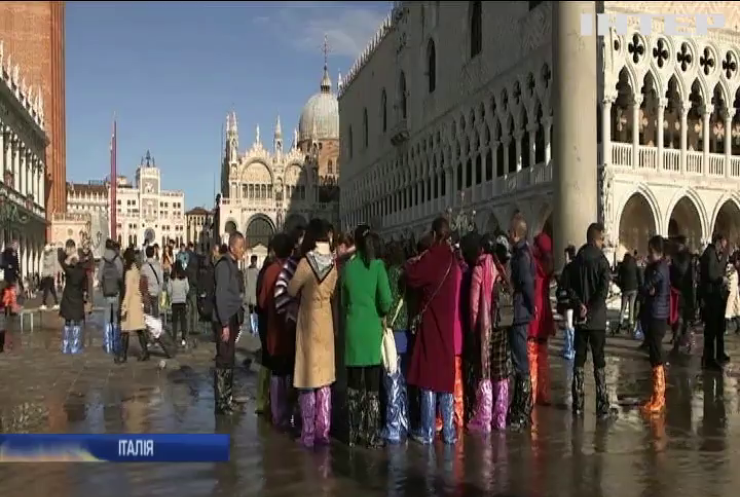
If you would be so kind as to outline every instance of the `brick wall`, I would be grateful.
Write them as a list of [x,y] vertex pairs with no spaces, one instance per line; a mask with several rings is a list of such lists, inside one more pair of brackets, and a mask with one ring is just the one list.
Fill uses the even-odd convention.
[[[51,220],[53,212],[66,212],[66,126],[65,93],[65,55],[64,51],[65,29],[65,13],[64,2],[59,1],[19,2],[1,1],[0,6],[0,38],[4,41],[5,57],[11,56],[14,65],[19,64],[21,78],[25,77],[27,84],[42,88],[46,126],[45,130],[50,140],[50,145],[47,149],[47,190],[46,195],[47,219]],[[47,230],[47,239],[50,234]]]

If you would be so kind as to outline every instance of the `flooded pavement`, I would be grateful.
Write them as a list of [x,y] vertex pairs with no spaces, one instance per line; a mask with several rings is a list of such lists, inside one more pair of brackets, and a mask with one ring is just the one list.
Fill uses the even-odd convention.
[[[159,356],[144,364],[136,361],[138,350],[133,340],[128,364],[117,366],[102,351],[102,332],[92,326],[86,335],[87,350],[80,356],[61,355],[58,330],[14,333],[12,350],[0,356],[0,417],[2,432],[67,433],[121,433],[125,432],[196,433],[226,432],[232,435],[232,461],[219,464],[4,464],[0,466],[2,497],[30,497],[98,495],[115,496],[350,496],[590,496],[725,496],[734,495],[740,483],[740,441],[739,366],[731,365],[723,375],[701,373],[698,356],[672,363],[668,374],[667,411],[663,417],[645,418],[636,409],[622,408],[617,420],[597,425],[594,416],[593,380],[587,377],[587,414],[576,422],[568,411],[569,365],[555,354],[562,344],[555,338],[551,348],[553,407],[536,407],[532,431],[479,437],[466,434],[455,447],[408,445],[373,451],[350,449],[340,444],[309,452],[253,414],[254,404],[248,404],[245,413],[228,421],[215,420],[210,372],[214,349],[206,343],[159,368]],[[639,398],[649,393],[649,367],[646,356],[636,350],[637,342],[624,338],[610,338],[608,346],[608,379],[613,399]],[[256,375],[244,368],[237,377],[238,385],[252,395]],[[728,336],[728,350],[740,361],[740,339]]]

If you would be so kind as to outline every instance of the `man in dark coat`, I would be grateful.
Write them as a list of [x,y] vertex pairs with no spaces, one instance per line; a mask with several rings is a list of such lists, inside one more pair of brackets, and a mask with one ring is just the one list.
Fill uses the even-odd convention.
[[721,233],[713,235],[712,241],[705,250],[700,259],[700,288],[702,303],[702,319],[704,323],[704,350],[702,365],[704,369],[715,370],[721,370],[723,365],[729,362],[729,357],[725,352],[724,338],[725,324],[725,312],[728,293],[727,288],[727,282],[725,277],[727,264],[728,241]]
[[583,413],[584,406],[585,373],[584,369],[589,345],[591,349],[596,387],[596,406],[597,416],[602,417],[611,414],[606,384],[604,347],[606,339],[607,313],[606,300],[608,296],[611,277],[610,266],[602,250],[604,241],[604,227],[599,223],[594,223],[589,226],[587,233],[587,243],[579,250],[569,275],[569,288],[575,323],[575,347],[576,351],[572,387],[572,408],[575,414]]
[[690,326],[693,321],[695,310],[695,292],[694,271],[692,263],[692,257],[686,245],[686,237],[682,235],[674,238],[675,252],[672,257],[670,268],[670,283],[678,299],[679,319],[672,325],[673,339],[673,349],[676,353],[681,346],[691,346],[693,339],[691,335]]
[[419,292],[419,314],[420,324],[417,329],[408,372],[408,383],[421,389],[421,429],[415,436],[421,443],[428,444],[433,442],[435,427],[436,401],[439,401],[443,422],[443,440],[449,444],[456,442],[456,433],[453,419],[455,370],[454,325],[457,302],[456,282],[460,270],[449,243],[450,230],[448,220],[439,217],[433,223],[434,244],[425,252],[405,265],[406,288]]
[[531,420],[532,400],[530,370],[527,346],[528,330],[529,324],[536,312],[534,284],[536,271],[535,261],[527,243],[527,224],[525,218],[520,213],[516,213],[511,220],[508,234],[512,247],[512,255],[510,260],[511,276],[511,282],[513,294],[513,322],[509,332],[509,340],[515,377],[512,401],[508,415],[509,424],[515,427],[527,426]]

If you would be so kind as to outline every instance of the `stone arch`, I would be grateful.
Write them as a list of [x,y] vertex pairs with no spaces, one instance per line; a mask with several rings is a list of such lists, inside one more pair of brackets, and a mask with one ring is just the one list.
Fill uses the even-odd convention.
[[236,222],[233,218],[229,218],[226,222],[224,226],[224,231],[226,234],[230,234],[238,230],[238,226]]
[[701,200],[693,189],[684,189],[676,194],[666,212],[666,232],[669,237],[680,235],[686,236],[687,240],[687,244],[691,249],[698,250],[702,247],[706,231],[706,217]]
[[675,87],[677,91],[678,97],[680,102],[687,102],[690,91],[687,90],[684,79],[680,75],[675,72],[673,72],[668,79],[666,85],[666,97],[672,82],[675,83]]
[[267,248],[270,240],[275,232],[275,227],[273,221],[267,216],[263,214],[256,214],[251,216],[246,225],[244,234],[246,239],[246,245],[249,250],[259,245],[262,245]]
[[248,161],[245,165],[243,169],[242,175],[242,179],[244,182],[247,178],[247,174],[250,168],[254,166],[261,166],[265,169],[268,174],[270,178],[270,183],[274,183],[274,174],[272,170],[262,159],[258,158],[253,158]]
[[625,63],[616,74],[621,75],[624,70],[627,81],[626,81],[629,86],[631,90],[633,95],[636,94],[641,86],[639,83],[640,80],[633,65],[629,63]]
[[156,239],[156,234],[155,230],[151,228],[147,228],[144,233],[144,241],[148,243],[153,243]]
[[307,223],[303,215],[296,213],[290,213],[286,218],[283,224],[283,231],[290,233],[295,229],[300,226],[305,227]]
[[712,217],[711,225],[712,229],[710,235],[719,232],[725,235],[732,246],[740,243],[740,198],[737,194],[729,193],[723,196],[716,205]]
[[621,208],[618,223],[618,236],[619,240],[616,254],[618,259],[626,252],[637,250],[639,254],[643,255],[647,254],[647,245],[650,237],[660,232],[659,219],[659,214],[655,208],[656,204],[651,199],[646,189],[637,189],[629,194]]

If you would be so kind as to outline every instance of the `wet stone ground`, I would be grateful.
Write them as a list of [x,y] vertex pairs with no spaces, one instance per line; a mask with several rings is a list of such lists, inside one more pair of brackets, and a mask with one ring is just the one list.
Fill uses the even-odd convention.
[[[94,322],[87,328],[85,353],[77,356],[63,355],[59,352],[59,330],[50,316],[41,330],[12,333],[12,348],[0,356],[0,418],[2,432],[71,433],[199,433],[226,432],[232,434],[232,462],[217,464],[5,464],[0,467],[0,496],[5,497],[75,497],[85,495],[128,496],[358,496],[590,496],[735,496],[740,482],[740,406],[738,396],[740,368],[731,364],[723,375],[701,373],[698,356],[673,360],[668,375],[667,414],[648,419],[634,409],[621,407],[618,418],[608,423],[595,423],[592,378],[587,379],[587,414],[576,422],[568,411],[569,365],[555,354],[562,344],[559,339],[552,340],[552,381],[554,406],[535,408],[533,428],[524,433],[498,433],[486,438],[464,435],[455,447],[408,445],[377,450],[349,449],[340,444],[309,452],[256,416],[253,403],[247,405],[244,413],[226,422],[214,418],[210,369],[214,350],[205,340],[202,345],[159,368],[160,356],[147,363],[137,363],[138,346],[132,341],[129,364],[118,366],[101,349],[101,331]],[[649,364],[632,339],[614,337],[608,343],[608,378],[613,399],[638,398],[649,393]],[[244,368],[237,377],[240,389],[254,396],[255,374]],[[728,337],[728,351],[740,360],[739,340]]]

